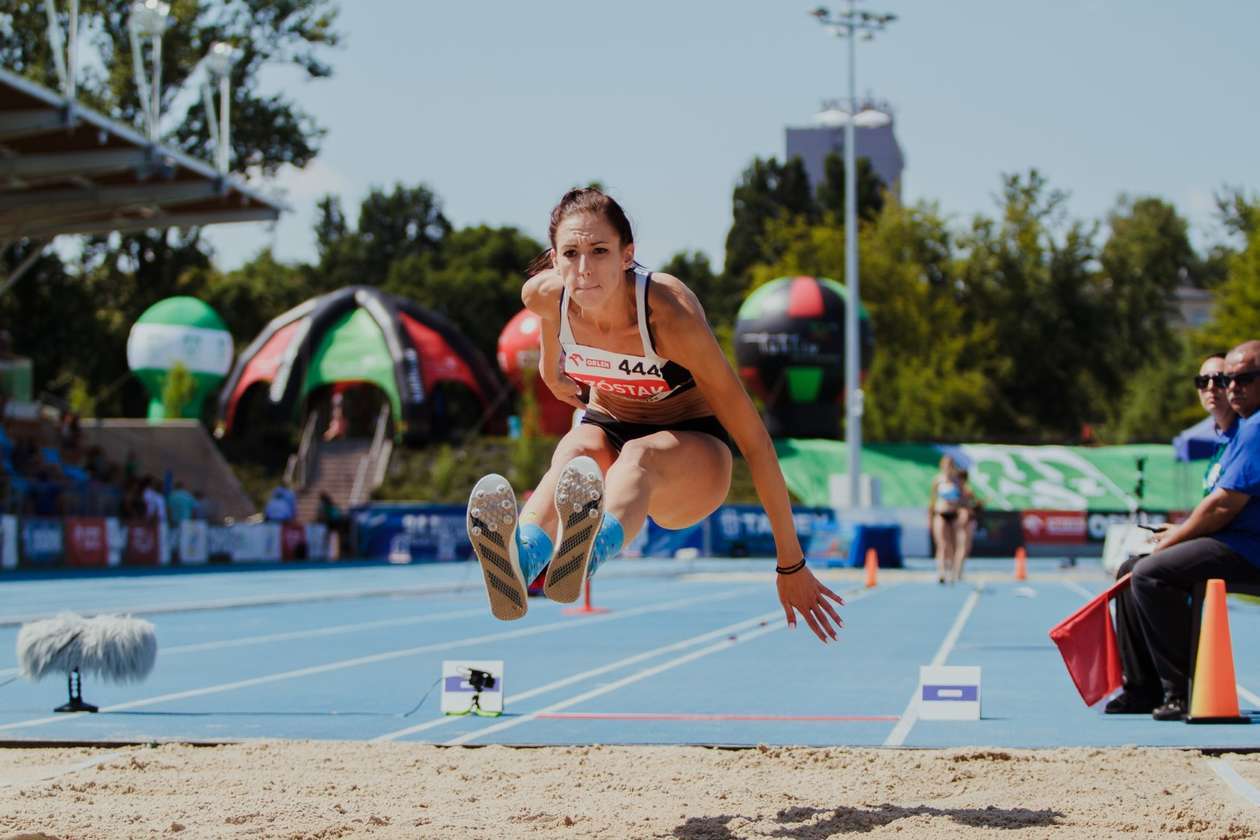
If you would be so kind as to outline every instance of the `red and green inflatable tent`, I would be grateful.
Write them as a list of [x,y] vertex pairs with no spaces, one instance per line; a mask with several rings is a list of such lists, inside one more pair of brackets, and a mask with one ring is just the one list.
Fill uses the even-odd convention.
[[369,383],[380,389],[388,399],[397,428],[409,439],[427,439],[432,426],[434,396],[442,386],[457,385],[469,390],[490,416],[490,430],[498,431],[505,421],[493,411],[506,384],[484,356],[448,320],[410,301],[367,286],[350,286],[309,300],[273,319],[238,357],[219,398],[218,419],[225,433],[231,431],[243,397],[253,386],[266,385],[266,401],[278,416],[291,417],[305,404],[308,396],[319,388],[345,382]]

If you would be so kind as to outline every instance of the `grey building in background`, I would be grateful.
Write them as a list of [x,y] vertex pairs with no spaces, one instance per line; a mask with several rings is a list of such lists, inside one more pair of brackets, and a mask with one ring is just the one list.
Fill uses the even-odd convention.
[[[875,173],[899,199],[901,194],[901,177],[906,161],[895,136],[892,110],[887,103],[869,101],[862,102],[855,122],[856,156],[868,158]],[[847,114],[839,111],[836,102],[825,102],[823,110],[817,115],[813,126],[786,129],[786,160],[800,156],[812,188],[816,189],[823,178],[825,158],[832,153],[843,155]]]

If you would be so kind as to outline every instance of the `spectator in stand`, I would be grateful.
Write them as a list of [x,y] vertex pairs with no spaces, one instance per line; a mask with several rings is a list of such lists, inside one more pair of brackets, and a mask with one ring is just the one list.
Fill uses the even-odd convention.
[[[1116,632],[1123,673],[1123,691],[1109,702],[1103,711],[1108,714],[1150,713],[1161,704],[1164,693],[1146,641],[1131,589],[1124,589],[1116,597]],[[1228,398],[1225,371],[1226,353],[1216,353],[1205,359],[1193,381],[1201,405],[1213,419],[1219,443],[1203,475],[1203,495],[1208,496],[1220,477],[1220,461],[1228,444],[1238,432],[1239,419]],[[1134,566],[1147,554],[1128,557],[1117,570],[1117,580],[1133,571]]]
[[264,517],[266,521],[279,522],[288,522],[296,519],[296,497],[292,490],[282,483],[274,489],[264,508]]
[[54,517],[61,514],[61,496],[62,488],[57,482],[53,481],[45,471],[40,470],[31,486],[30,501],[32,515],[39,517]]
[[147,522],[162,523],[167,522],[167,512],[166,501],[162,494],[157,488],[157,481],[151,476],[146,476],[141,480],[144,509],[143,517]]
[[185,487],[182,481],[177,481],[167,499],[167,506],[172,527],[178,529],[184,521],[196,518],[194,515],[198,506],[197,500]]

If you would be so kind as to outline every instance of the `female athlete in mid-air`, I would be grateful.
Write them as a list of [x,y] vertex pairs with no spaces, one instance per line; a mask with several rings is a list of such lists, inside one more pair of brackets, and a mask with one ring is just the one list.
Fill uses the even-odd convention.
[[559,441],[550,467],[518,515],[515,497],[507,480],[493,473],[478,481],[471,494],[467,519],[470,540],[482,567],[492,613],[500,619],[516,619],[527,612],[527,586],[546,565],[544,594],[565,604],[578,599],[585,580],[639,532],[648,516],[664,528],[681,529],[702,521],[726,499],[732,475],[731,439],[747,461],[758,494],[770,520],[776,548],[778,596],[792,628],[798,612],[820,640],[835,639],[842,620],[828,599],[842,605],[842,599],[817,580],[805,563],[795,529],[788,494],[768,432],[713,335],[699,299],[676,277],[647,271],[635,262],[633,233],[623,210],[612,198],[595,189],[573,189],[552,210],[549,228],[551,249],[536,261],[521,294],[524,304],[541,319],[540,375],[558,399],[586,410],[579,424]]

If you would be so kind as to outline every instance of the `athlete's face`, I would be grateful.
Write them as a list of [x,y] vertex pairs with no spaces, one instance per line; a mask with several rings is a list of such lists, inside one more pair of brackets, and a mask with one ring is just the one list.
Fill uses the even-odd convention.
[[554,260],[556,269],[560,274],[570,295],[581,307],[598,309],[612,300],[623,290],[625,271],[634,264],[634,244],[623,245],[617,232],[601,215],[584,214],[571,214],[561,222],[556,231]]

